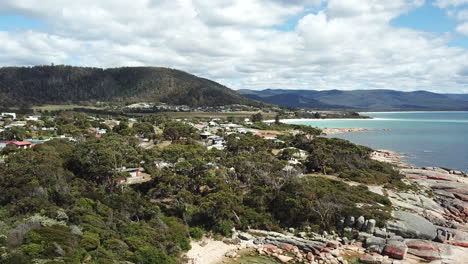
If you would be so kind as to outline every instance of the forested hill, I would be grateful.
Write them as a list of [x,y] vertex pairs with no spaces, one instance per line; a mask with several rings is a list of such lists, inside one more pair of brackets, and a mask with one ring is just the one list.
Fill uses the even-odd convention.
[[65,66],[37,66],[35,67],[10,67],[0,68],[0,108],[23,105],[60,104],[66,104],[87,101],[111,101],[134,102],[140,101],[161,102],[177,105],[202,106],[210,106],[234,104],[254,104],[256,103],[241,96],[236,92],[218,83],[177,70],[165,68],[149,67],[130,67],[106,69]]
[[324,91],[308,90],[280,90],[268,89],[263,91],[239,90],[240,93],[249,98],[268,103],[291,107],[311,108],[320,109],[346,109],[362,111],[371,110],[385,110],[394,111],[417,110],[421,111],[426,110],[468,110],[468,95],[464,94],[440,94],[424,91],[405,92],[392,90],[355,90],[351,91],[331,90]]

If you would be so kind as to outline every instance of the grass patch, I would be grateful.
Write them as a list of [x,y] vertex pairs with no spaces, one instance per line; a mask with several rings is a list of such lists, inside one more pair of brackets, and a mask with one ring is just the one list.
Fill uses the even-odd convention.
[[53,111],[68,110],[72,110],[75,108],[83,108],[90,109],[101,110],[105,108],[92,106],[87,106],[72,104],[69,105],[47,105],[37,106],[33,106],[32,109],[38,111]]

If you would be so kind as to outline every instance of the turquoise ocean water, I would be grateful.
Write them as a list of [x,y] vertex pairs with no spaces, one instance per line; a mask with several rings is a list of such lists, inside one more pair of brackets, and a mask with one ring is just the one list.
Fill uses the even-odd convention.
[[459,170],[468,171],[468,112],[382,112],[380,113],[361,113],[374,119],[360,120],[310,120],[292,121],[287,123],[301,124],[325,128],[367,128],[369,131],[338,134],[331,136],[348,140],[354,143],[368,146],[377,149],[386,149],[396,151],[406,155],[405,161],[416,166],[431,166],[446,167]]

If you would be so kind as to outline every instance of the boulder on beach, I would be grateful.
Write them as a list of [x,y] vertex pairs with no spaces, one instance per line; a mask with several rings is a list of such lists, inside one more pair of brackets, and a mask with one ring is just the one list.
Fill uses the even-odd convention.
[[435,226],[430,222],[423,217],[418,215],[407,212],[401,211],[395,211],[394,216],[397,220],[389,221],[386,226],[387,231],[392,232],[405,238],[413,238],[429,240],[433,240],[437,235],[437,230]]

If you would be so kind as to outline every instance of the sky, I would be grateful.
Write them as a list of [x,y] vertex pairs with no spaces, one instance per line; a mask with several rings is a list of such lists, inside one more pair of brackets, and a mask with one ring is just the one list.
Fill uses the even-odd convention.
[[174,68],[217,81],[233,89],[312,89],[316,90],[391,89],[406,91],[423,90],[446,93],[468,93],[468,0],[225,0],[40,0],[0,0],[0,66],[26,66],[60,64],[108,68],[126,66],[158,66]]

